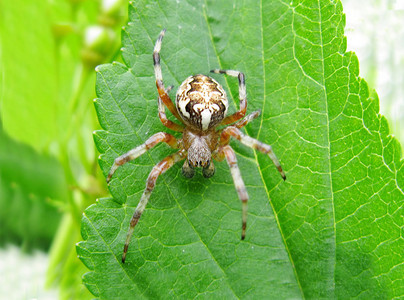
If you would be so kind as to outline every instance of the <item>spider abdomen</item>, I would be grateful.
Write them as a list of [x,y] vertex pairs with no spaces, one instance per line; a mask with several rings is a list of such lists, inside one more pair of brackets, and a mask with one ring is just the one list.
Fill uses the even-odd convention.
[[176,107],[181,117],[187,125],[202,131],[206,131],[218,125],[226,115],[228,107],[228,102],[226,93],[220,84],[212,78],[204,75],[199,74],[194,76],[189,77],[182,83],[177,92],[176,99]]

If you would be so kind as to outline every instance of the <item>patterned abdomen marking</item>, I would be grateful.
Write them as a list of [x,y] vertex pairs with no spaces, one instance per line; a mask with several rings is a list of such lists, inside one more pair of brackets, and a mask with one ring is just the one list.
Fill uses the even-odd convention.
[[176,99],[176,104],[178,112],[186,124],[200,130],[205,131],[218,125],[226,115],[228,107],[228,102],[226,94],[224,90],[220,84],[212,78],[204,75],[197,75],[189,77],[182,83],[177,92]]

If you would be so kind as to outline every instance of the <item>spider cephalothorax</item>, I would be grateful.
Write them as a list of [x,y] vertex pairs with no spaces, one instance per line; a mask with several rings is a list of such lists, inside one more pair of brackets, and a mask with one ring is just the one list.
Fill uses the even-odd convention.
[[[246,116],[247,105],[245,79],[244,74],[238,71],[214,69],[210,72],[221,73],[238,78],[239,86],[240,109],[227,117],[228,103],[226,93],[220,84],[211,77],[200,74],[188,77],[180,86],[176,95],[176,106],[168,95],[169,88],[165,89],[163,82],[160,61],[160,51],[165,29],[160,34],[155,45],[153,55],[154,68],[158,93],[159,118],[164,125],[170,129],[182,133],[182,138],[178,139],[172,135],[164,132],[160,132],[153,135],[143,144],[116,158],[107,176],[108,183],[118,167],[138,157],[157,144],[163,142],[179,151],[166,157],[152,169],[148,177],[145,190],[137,206],[130,223],[121,262],[125,262],[128,246],[135,227],[142,214],[149,199],[158,177],[176,163],[185,159],[182,169],[182,174],[186,177],[190,178],[194,176],[195,168],[201,167],[204,177],[210,177],[214,175],[215,169],[212,159],[220,161],[226,159],[239,197],[242,203],[242,231],[241,238],[245,239],[248,195],[238,167],[235,153],[229,144],[231,136],[243,144],[266,154],[268,154],[285,181],[286,177],[279,162],[270,146],[244,134],[239,130],[260,115],[260,111],[256,111]],[[166,117],[165,106],[182,124],[180,125],[173,122]],[[230,125],[221,129],[216,128],[220,125]]]

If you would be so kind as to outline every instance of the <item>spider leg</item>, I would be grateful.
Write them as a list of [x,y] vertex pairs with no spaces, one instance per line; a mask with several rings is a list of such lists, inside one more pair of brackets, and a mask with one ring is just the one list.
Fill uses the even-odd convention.
[[113,175],[120,165],[121,166],[127,162],[137,158],[156,145],[161,142],[164,142],[173,148],[179,148],[182,142],[170,134],[163,132],[159,132],[150,137],[145,143],[116,158],[108,174],[106,181],[109,183]]
[[128,251],[129,244],[135,228],[147,204],[151,194],[155,186],[157,180],[159,176],[165,172],[177,162],[185,158],[186,156],[186,150],[180,150],[180,151],[170,155],[165,158],[156,165],[153,168],[149,175],[147,180],[146,187],[139,202],[131,219],[130,224],[125,243],[122,256],[122,263],[125,263],[127,251]]
[[230,135],[235,138],[245,145],[268,155],[274,164],[277,168],[283,179],[283,180],[287,180],[284,171],[283,171],[278,159],[273,151],[271,146],[264,143],[258,140],[246,135],[239,129],[234,126],[229,126],[222,131],[221,138],[221,142],[223,139],[223,143],[228,143]]
[[244,240],[246,231],[247,218],[248,200],[249,199],[247,191],[238,166],[236,156],[234,151],[229,145],[225,145],[221,150],[225,157],[229,167],[234,183],[237,192],[240,199],[242,203],[242,230],[241,239]]
[[234,126],[240,129],[241,128],[245,126],[259,116],[261,112],[261,110],[257,110],[243,118],[243,119],[239,121],[232,126]]
[[153,55],[154,68],[156,81],[156,85],[158,92],[160,98],[170,111],[179,121],[183,122],[181,117],[180,117],[174,104],[169,96],[166,91],[164,87],[160,62],[160,55],[159,53],[161,49],[162,41],[163,38],[166,30],[164,28],[160,33],[160,34],[155,44]]
[[239,111],[238,111],[233,114],[229,116],[225,117],[221,123],[221,125],[227,125],[235,122],[239,120],[245,116],[247,109],[246,87],[245,82],[245,78],[244,73],[234,70],[228,70],[214,69],[214,70],[209,71],[218,74],[225,74],[234,77],[238,77],[239,85],[239,91],[240,107]]
[[[161,96],[158,96],[158,100],[159,118],[163,125],[170,129],[175,131],[182,132],[184,128],[183,127],[183,126],[173,122],[171,120],[167,119],[165,111],[165,107],[160,97]],[[169,91],[173,88],[173,86],[169,86],[170,87],[167,87],[166,92],[168,95]]]

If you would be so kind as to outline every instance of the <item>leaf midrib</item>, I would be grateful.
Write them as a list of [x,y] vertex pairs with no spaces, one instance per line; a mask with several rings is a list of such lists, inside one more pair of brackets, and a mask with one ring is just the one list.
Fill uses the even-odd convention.
[[329,179],[330,181],[330,189],[332,205],[333,229],[334,236],[333,237],[334,266],[332,271],[333,273],[332,278],[333,276],[333,293],[335,297],[335,277],[336,261],[337,263],[336,256],[336,233],[335,210],[334,197],[333,186],[333,182],[331,160],[331,155],[330,132],[330,128],[329,113],[328,104],[327,91],[325,82],[327,78],[325,74],[324,57],[324,47],[322,27],[322,20],[321,5],[320,0],[318,0],[319,20],[319,28],[321,44],[322,67],[323,81],[323,86],[324,96],[326,107],[327,128],[328,156]]
[[[281,227],[279,221],[278,216],[270,198],[269,192],[263,176],[262,170],[259,163],[257,154],[257,150],[253,149],[254,156],[254,160],[257,166],[258,171],[260,175],[268,200],[274,215],[284,246],[289,258],[297,284],[301,293],[303,300],[304,298],[304,293],[296,270],[295,265],[293,260]],[[265,106],[266,98],[266,90],[265,79],[266,77],[265,60],[264,48],[263,43],[264,37],[263,22],[262,24],[263,17],[262,0],[260,0],[260,4],[261,42],[261,55],[263,70],[264,94],[263,99],[262,116],[264,115]],[[213,37],[207,17],[206,10],[204,9],[205,20],[207,24],[209,31],[208,31],[211,42],[213,48],[219,64],[219,68],[223,69],[221,60],[213,40]],[[261,118],[260,127],[257,135],[257,139],[259,136],[261,131],[263,120],[263,116]],[[229,90],[229,85],[227,77],[225,75],[224,79]],[[247,135],[251,135],[249,132],[247,127],[244,127],[245,132],[246,130]],[[237,104],[232,94],[233,103],[237,108]],[[205,8],[207,5],[206,0],[204,0]],[[236,152],[238,155],[240,153]]]

